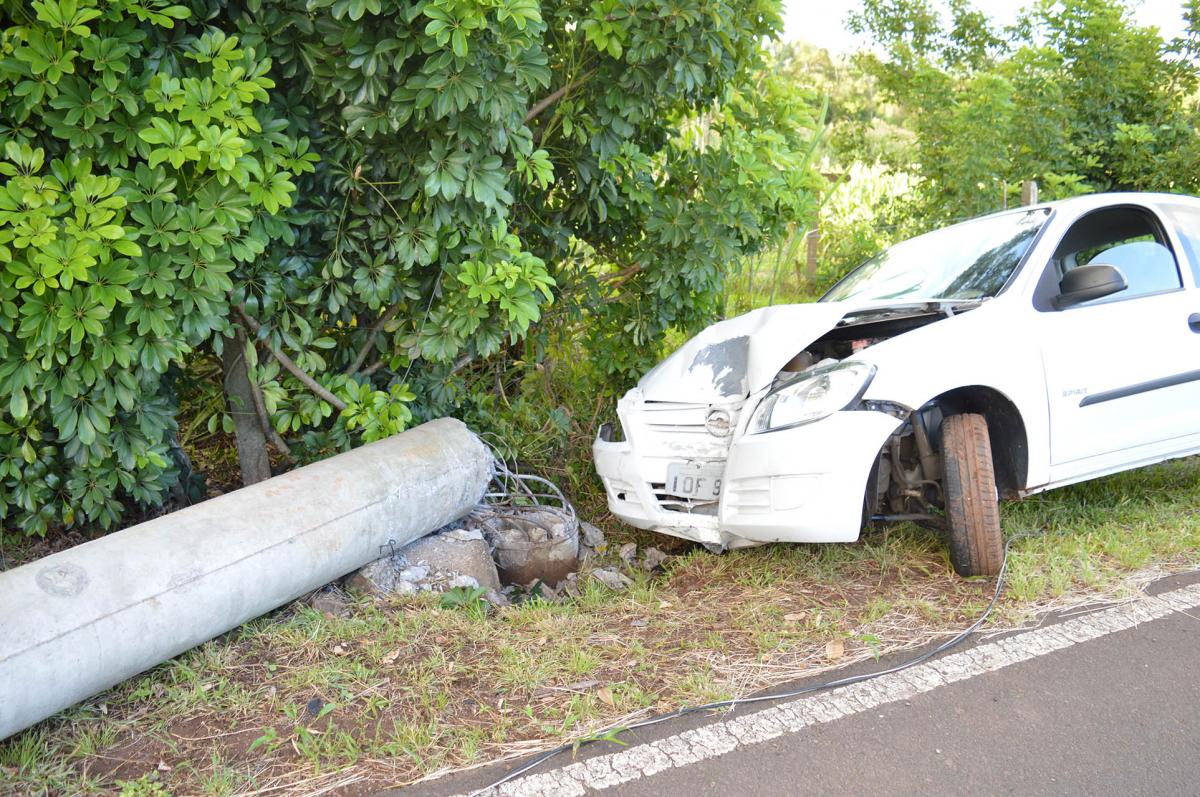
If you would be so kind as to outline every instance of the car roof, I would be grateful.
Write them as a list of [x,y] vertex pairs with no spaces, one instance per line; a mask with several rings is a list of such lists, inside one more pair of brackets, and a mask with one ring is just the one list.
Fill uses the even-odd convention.
[[1105,192],[1077,196],[1061,200],[1020,207],[1015,209],[1069,209],[1077,211],[1084,211],[1130,203],[1160,204],[1165,203],[1200,205],[1200,198],[1191,195],[1161,192]]
[[948,227],[976,220],[997,217],[1010,214],[1040,210],[1046,211],[1069,210],[1080,213],[1102,208],[1118,206],[1130,203],[1150,204],[1154,205],[1167,203],[1192,205],[1200,209],[1200,197],[1190,195],[1161,192],[1103,192],[1077,196],[1064,199],[1030,205],[1020,205],[974,217],[964,218],[943,226]]

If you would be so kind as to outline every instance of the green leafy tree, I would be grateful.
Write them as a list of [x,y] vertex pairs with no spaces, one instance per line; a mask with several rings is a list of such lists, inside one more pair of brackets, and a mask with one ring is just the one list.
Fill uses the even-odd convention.
[[863,54],[859,60],[892,100],[905,107],[917,141],[917,160],[922,178],[920,212],[930,221],[960,218],[996,209],[1017,191],[1022,180],[1038,179],[1046,197],[1054,198],[1090,190],[1158,190],[1195,191],[1199,185],[1196,95],[1200,8],[1189,2],[1189,31],[1178,41],[1165,43],[1156,29],[1141,26],[1129,6],[1118,0],[1041,0],[1031,6],[1012,29],[998,33],[966,0],[952,1],[948,17],[939,16],[930,0],[866,0],[851,24],[877,42],[883,55]]
[[[655,338],[671,325],[696,325],[713,313],[726,266],[739,255],[780,234],[792,219],[811,211],[813,194],[806,156],[816,128],[812,100],[762,73],[761,39],[779,28],[776,3],[643,0],[536,4],[527,0],[440,1],[404,6],[324,0],[250,3],[236,24],[244,37],[269,49],[280,84],[278,107],[307,107],[303,128],[324,159],[300,191],[309,220],[288,256],[289,280],[250,280],[245,302],[270,318],[271,343],[307,348],[317,334],[335,338],[325,369],[351,379],[403,379],[419,398],[418,415],[455,410],[462,399],[460,374],[517,347],[533,328],[535,350],[546,343],[535,325],[551,300],[589,336],[590,352],[601,372],[632,373],[656,355]],[[318,312],[326,321],[323,331],[308,328]]]
[[828,101],[827,129],[818,154],[825,172],[844,172],[856,164],[867,165],[882,162],[900,171],[909,167],[915,156],[907,110],[891,100],[876,77],[865,69],[853,55],[835,54],[805,41],[793,41],[779,46],[778,61],[781,75],[797,87],[809,88]]
[[14,0],[0,4],[7,22],[0,35],[0,93],[3,188],[0,192],[0,392],[7,400],[0,422],[0,514],[27,533],[44,533],[49,525],[92,522],[109,527],[122,513],[121,495],[145,504],[156,504],[176,478],[172,447],[175,407],[170,376],[190,352],[227,330],[228,299],[239,264],[257,259],[272,240],[288,238],[290,229],[277,214],[292,203],[295,175],[311,170],[313,158],[267,105],[270,62],[219,30],[185,29],[190,9],[160,0],[96,3],[89,0]]
[[125,499],[157,504],[174,479],[175,376],[220,358],[225,408],[209,420],[235,432],[245,481],[269,476],[266,443],[302,460],[395,433],[414,419],[484,404],[471,376],[494,361],[535,361],[545,355],[548,305],[581,337],[599,374],[629,374],[654,357],[664,330],[701,324],[715,312],[727,264],[776,237],[813,207],[809,158],[816,135],[812,99],[764,70],[762,43],[780,24],[775,0],[611,0],[542,4],[526,0],[246,0],[242,2],[143,0],[1,0],[0,99],[5,184],[0,196],[0,382],[8,399],[0,431],[0,510],[29,533],[58,524],[115,522]]

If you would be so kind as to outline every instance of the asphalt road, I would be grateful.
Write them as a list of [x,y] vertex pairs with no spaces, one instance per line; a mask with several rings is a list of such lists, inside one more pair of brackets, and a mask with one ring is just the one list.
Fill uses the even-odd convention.
[[[933,794],[1108,795],[1200,795],[1200,609],[1167,612],[1165,616],[931,689],[905,700],[888,702],[728,751],[701,755],[697,761],[617,784],[608,793],[660,797],[710,795],[926,795]],[[468,793],[507,771],[494,768],[401,791],[398,796]],[[721,719],[702,718],[665,724],[638,742],[677,738],[682,730],[720,727]],[[1150,590],[1161,593],[1200,581],[1195,576],[1170,578]],[[591,756],[603,756],[620,748],[595,746]],[[602,776],[583,790],[605,785]],[[536,794],[555,793],[543,784]],[[567,755],[556,766],[572,763]]]
[[802,794],[903,795],[959,794],[1076,795],[1200,795],[1200,619],[1177,613],[1129,630],[931,691],[907,701],[814,727],[801,737],[787,736],[624,785],[617,791],[624,796],[727,794],[784,795]]

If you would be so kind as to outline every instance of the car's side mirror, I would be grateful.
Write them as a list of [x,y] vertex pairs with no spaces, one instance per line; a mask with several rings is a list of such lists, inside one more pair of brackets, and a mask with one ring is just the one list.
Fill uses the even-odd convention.
[[1094,263],[1069,270],[1063,277],[1059,286],[1059,295],[1052,301],[1056,309],[1062,309],[1107,296],[1125,290],[1128,286],[1126,278],[1116,266]]

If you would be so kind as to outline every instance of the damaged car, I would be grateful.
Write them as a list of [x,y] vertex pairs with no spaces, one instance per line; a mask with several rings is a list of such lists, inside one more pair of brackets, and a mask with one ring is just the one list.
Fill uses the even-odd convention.
[[646,374],[617,404],[619,422],[600,427],[593,454],[613,514],[634,526],[693,540],[715,551],[776,542],[852,542],[869,521],[919,521],[945,529],[952,565],[962,575],[995,575],[1004,557],[998,502],[1200,451],[1200,199],[1167,194],[1100,194],[1002,212],[950,226],[898,244],[857,267],[815,303],[766,307],[710,326]]

